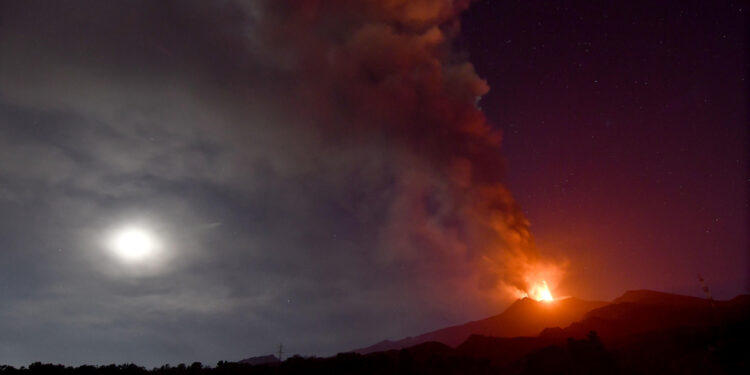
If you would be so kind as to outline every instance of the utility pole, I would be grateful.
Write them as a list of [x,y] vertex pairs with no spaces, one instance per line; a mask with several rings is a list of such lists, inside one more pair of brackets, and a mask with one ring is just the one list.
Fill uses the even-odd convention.
[[278,357],[280,362],[283,361],[283,353],[284,355],[283,346],[281,343],[278,348]]

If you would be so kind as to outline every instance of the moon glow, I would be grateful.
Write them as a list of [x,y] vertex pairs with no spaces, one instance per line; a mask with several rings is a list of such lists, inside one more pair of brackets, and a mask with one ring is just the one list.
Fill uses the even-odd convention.
[[127,227],[115,231],[110,241],[110,248],[111,252],[124,262],[133,263],[139,263],[153,258],[159,250],[159,243],[156,237],[151,232],[146,229],[137,227]]

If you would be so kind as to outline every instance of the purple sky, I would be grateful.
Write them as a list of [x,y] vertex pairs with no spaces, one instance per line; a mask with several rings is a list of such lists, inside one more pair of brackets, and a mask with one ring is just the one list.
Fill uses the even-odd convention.
[[487,116],[505,132],[503,151],[508,163],[507,183],[529,218],[541,251],[569,258],[572,271],[565,284],[568,293],[590,298],[612,299],[626,289],[648,288],[700,296],[697,274],[702,274],[718,297],[725,298],[748,292],[750,263],[748,255],[748,165],[746,36],[748,5],[732,1],[596,2],[480,1],[464,14],[462,39],[480,75],[488,80],[492,90],[480,103]]

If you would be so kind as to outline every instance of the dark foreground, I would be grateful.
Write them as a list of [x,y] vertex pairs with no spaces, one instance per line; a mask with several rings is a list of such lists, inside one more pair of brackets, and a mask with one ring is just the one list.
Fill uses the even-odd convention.
[[[537,336],[508,338],[473,335],[455,348],[439,342],[426,342],[406,348],[365,354],[345,353],[326,358],[296,356],[279,363],[255,365],[221,361],[213,368],[199,363],[174,366],[167,365],[149,370],[132,364],[120,365],[68,367],[60,365],[36,363],[19,369],[0,365],[0,375],[174,375],[297,374],[750,374],[750,296],[739,296],[729,301],[711,301],[646,291],[628,293],[613,302],[590,311],[580,320],[563,328],[547,328]],[[520,314],[529,318],[540,305],[523,301],[515,307],[523,307]]]
[[750,347],[748,343],[750,324],[744,323],[707,327],[701,329],[687,328],[648,334],[617,350],[607,349],[595,332],[583,339],[572,338],[537,349],[508,364],[491,356],[474,355],[436,343],[426,343],[407,349],[363,355],[352,353],[344,353],[328,358],[314,358],[292,357],[279,364],[265,365],[250,365],[221,361],[214,368],[199,364],[171,366],[167,365],[149,370],[132,364],[120,365],[67,367],[60,365],[35,363],[19,369],[8,366],[0,366],[0,375],[223,375],[246,374],[750,374]]

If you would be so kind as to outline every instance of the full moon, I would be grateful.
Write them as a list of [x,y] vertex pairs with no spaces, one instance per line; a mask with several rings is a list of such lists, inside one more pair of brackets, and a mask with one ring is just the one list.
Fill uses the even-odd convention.
[[154,235],[144,228],[132,227],[128,227],[115,231],[110,242],[110,249],[120,259],[127,262],[140,262],[152,258],[158,250],[158,242]]

